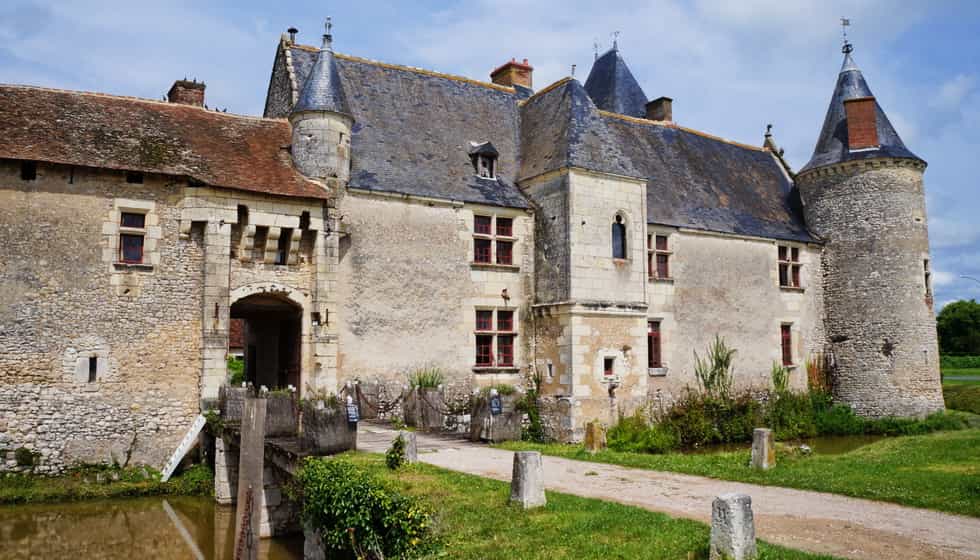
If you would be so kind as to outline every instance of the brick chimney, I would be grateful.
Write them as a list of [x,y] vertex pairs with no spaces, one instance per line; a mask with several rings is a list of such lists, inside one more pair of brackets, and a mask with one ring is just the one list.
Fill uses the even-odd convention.
[[170,89],[167,96],[169,102],[196,106],[200,107],[204,107],[205,85],[203,82],[189,81],[185,79],[183,80],[177,80]]
[[502,65],[491,72],[490,76],[493,83],[505,86],[519,86],[530,89],[532,88],[532,77],[533,67],[528,64],[528,59],[524,58],[522,63],[512,58],[512,60]]
[[672,99],[668,97],[660,97],[652,101],[651,101],[646,104],[646,118],[650,120],[661,121],[672,121]]
[[879,144],[877,132],[876,111],[876,104],[874,96],[844,100],[848,133],[848,146],[850,150],[877,147]]

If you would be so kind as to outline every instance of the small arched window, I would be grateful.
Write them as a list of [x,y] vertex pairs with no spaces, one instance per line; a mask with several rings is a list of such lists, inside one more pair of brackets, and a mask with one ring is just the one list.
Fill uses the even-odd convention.
[[626,236],[626,226],[625,226],[622,215],[617,215],[611,229],[612,233],[612,244],[613,258],[623,259],[627,259]]

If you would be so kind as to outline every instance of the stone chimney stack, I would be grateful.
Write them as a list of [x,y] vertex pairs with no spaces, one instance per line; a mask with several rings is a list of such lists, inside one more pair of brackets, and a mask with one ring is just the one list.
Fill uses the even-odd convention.
[[646,118],[650,120],[661,121],[672,121],[672,99],[668,97],[660,97],[652,101],[651,101],[646,104]]
[[289,35],[289,42],[292,46],[296,44],[296,36],[299,31],[298,29],[294,27],[290,27],[290,28],[286,30]]
[[523,62],[519,62],[513,59],[492,71],[490,75],[491,81],[495,84],[506,86],[520,86],[528,89],[532,89],[532,79],[533,67],[529,65],[527,58],[523,59]]
[[205,92],[205,83],[183,79],[184,80],[177,80],[170,89],[167,96],[169,102],[202,107],[204,106]]
[[850,150],[879,147],[879,143],[877,131],[876,110],[876,102],[874,97],[860,97],[844,101],[848,133],[848,146]]

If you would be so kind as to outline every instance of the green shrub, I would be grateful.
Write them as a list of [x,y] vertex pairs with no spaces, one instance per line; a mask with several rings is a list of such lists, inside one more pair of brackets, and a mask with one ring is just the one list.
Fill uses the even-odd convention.
[[245,381],[244,368],[244,360],[231,356],[227,357],[227,368],[229,379],[228,378],[229,385],[236,387],[240,386]]
[[946,407],[950,409],[980,414],[980,385],[957,385],[955,386],[947,386],[943,388]]
[[499,383],[500,384],[494,384],[490,386],[485,387],[480,390],[481,394],[485,396],[489,394],[491,390],[496,390],[499,395],[504,396],[514,395],[517,391],[516,387],[512,385]]
[[409,374],[409,383],[410,389],[423,388],[423,389],[436,388],[444,384],[445,376],[441,369],[429,366],[429,367],[420,368],[413,371]]
[[369,553],[389,558],[416,558],[433,548],[429,511],[419,500],[401,495],[383,481],[343,459],[311,457],[305,460],[296,477],[297,484],[290,492],[292,498],[302,502],[302,519],[319,533],[330,558],[363,558]]
[[522,440],[526,441],[542,443],[546,440],[545,435],[544,428],[541,418],[538,400],[540,394],[541,376],[536,372],[531,375],[530,380],[529,387],[523,398],[517,405],[517,409],[528,415],[528,423],[527,427],[522,429]]
[[784,440],[812,437],[818,434],[815,409],[810,394],[796,394],[784,391],[771,395],[765,410],[764,424],[774,431],[775,439]]
[[702,391],[706,394],[713,397],[723,397],[729,395],[732,387],[732,364],[736,350],[729,348],[721,337],[716,334],[714,342],[709,346],[703,361],[695,350],[695,374]]
[[679,446],[679,439],[672,427],[661,424],[649,424],[642,414],[636,412],[634,415],[620,418],[619,422],[607,432],[607,440],[609,448],[617,451],[641,453],[665,453]]
[[975,369],[980,368],[980,356],[972,355],[961,355],[957,356],[949,355],[941,355],[941,369]]
[[396,470],[402,466],[406,461],[405,446],[405,441],[403,435],[399,434],[393,441],[391,447],[386,452],[385,457],[387,467],[392,470]]
[[786,367],[781,365],[773,360],[771,371],[771,378],[773,385],[773,389],[776,394],[788,393],[789,378],[790,370]]

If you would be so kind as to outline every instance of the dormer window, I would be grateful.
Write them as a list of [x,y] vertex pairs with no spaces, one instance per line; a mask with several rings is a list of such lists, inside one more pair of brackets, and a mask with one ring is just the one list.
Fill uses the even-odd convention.
[[469,153],[474,170],[474,172],[478,177],[488,179],[496,179],[496,165],[499,154],[493,145],[489,142],[478,143],[470,142],[471,147]]

